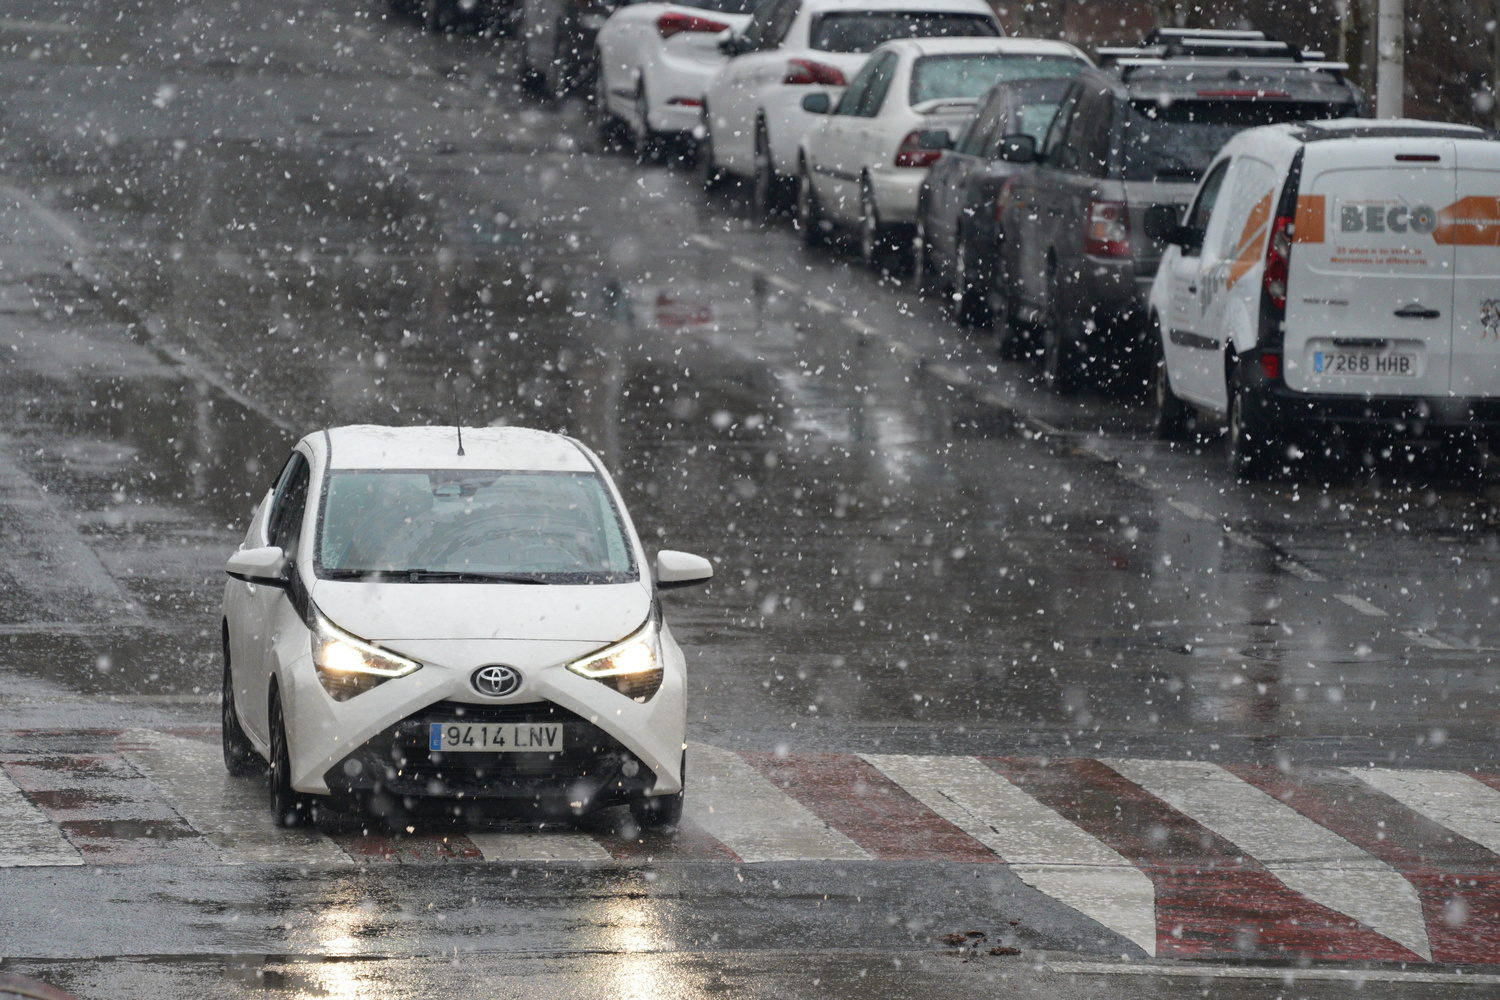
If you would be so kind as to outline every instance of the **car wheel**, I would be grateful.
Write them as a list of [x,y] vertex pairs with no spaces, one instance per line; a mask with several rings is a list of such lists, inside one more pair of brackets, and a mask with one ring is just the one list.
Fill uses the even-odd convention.
[[905,261],[896,262],[894,252],[893,230],[881,221],[870,184],[866,180],[862,183],[860,196],[859,248],[862,261],[886,274],[895,273]]
[[[599,138],[604,150],[617,150],[622,148],[626,140],[627,132],[626,124],[611,109],[604,75],[602,71],[595,73],[594,102],[599,122]],[[596,58],[596,65],[602,65],[602,55]]]
[[1226,457],[1229,469],[1237,477],[1249,479],[1267,478],[1276,471],[1277,430],[1262,411],[1254,389],[1244,383],[1243,379],[1236,377],[1231,380],[1227,418]]
[[989,306],[985,298],[987,291],[981,271],[975,264],[972,244],[965,233],[960,232],[956,240],[954,259],[954,289],[951,301],[955,317],[960,325],[979,328],[990,326]]
[[635,99],[635,112],[637,119],[633,138],[633,142],[637,163],[647,165],[659,162],[664,153],[662,137],[650,128],[648,115],[649,105],[644,80],[638,84]]
[[776,175],[770,149],[770,144],[765,125],[762,120],[757,126],[754,157],[754,170],[752,188],[752,214],[758,221],[770,221],[783,207],[780,179]]
[[702,135],[698,142],[696,154],[696,164],[700,183],[705,193],[711,193],[720,189],[724,183],[724,171],[719,166],[716,161],[712,131],[710,127],[708,111],[705,104],[702,122]]
[[1077,343],[1066,323],[1055,281],[1049,281],[1046,317],[1042,333],[1042,372],[1044,384],[1055,392],[1066,394],[1078,390],[1082,380],[1082,375]]
[[230,658],[230,652],[226,625],[223,638],[223,675],[221,691],[221,738],[224,761],[227,772],[234,777],[244,777],[263,773],[266,765],[241,726],[237,715]]
[[640,799],[630,805],[631,816],[642,830],[670,832],[680,825],[683,809],[686,772],[686,756],[684,751],[681,767],[682,788],[677,793],[667,796],[656,796]]
[[796,223],[804,244],[810,246],[822,245],[826,240],[825,225],[821,207],[806,164],[803,161],[799,174],[796,201]]
[[1152,377],[1154,409],[1153,420],[1153,435],[1160,440],[1178,441],[1188,439],[1193,433],[1195,421],[1195,410],[1177,397],[1172,389],[1160,329],[1154,332]]
[[919,203],[916,224],[911,245],[913,283],[920,296],[939,292],[940,280],[932,261],[925,218],[925,205]]
[[269,775],[270,802],[273,820],[277,826],[288,828],[306,825],[312,820],[311,799],[291,786],[289,748],[279,690],[273,688],[269,708],[269,725],[271,744]]

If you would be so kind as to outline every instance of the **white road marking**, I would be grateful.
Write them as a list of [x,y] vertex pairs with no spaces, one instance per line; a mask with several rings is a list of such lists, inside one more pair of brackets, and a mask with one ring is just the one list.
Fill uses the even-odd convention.
[[1307,582],[1325,582],[1325,577],[1293,559],[1283,558],[1275,561],[1274,565],[1278,568]]
[[1337,594],[1335,598],[1364,615],[1374,617],[1387,617],[1386,612],[1360,597],[1350,594]]
[[828,315],[835,314],[840,311],[838,307],[824,300],[809,296],[805,300],[806,304],[810,307],[823,314]]
[[790,294],[800,294],[802,290],[798,285],[779,275],[774,273],[767,273],[766,280],[772,285]]
[[1062,974],[1135,975],[1230,979],[1259,979],[1291,986],[1302,981],[1354,982],[1357,988],[1365,982],[1467,984],[1480,985],[1500,985],[1500,975],[1464,973],[1446,973],[1376,968],[1322,968],[1318,967],[1274,969],[1240,966],[1217,966],[1195,963],[1172,965],[1058,961],[1047,960],[1044,964],[1046,969]]
[[0,770],[0,867],[41,866],[73,866],[85,864],[79,853],[60,830],[35,806],[4,772]]
[[1254,550],[1263,550],[1267,548],[1263,543],[1251,536],[1234,529],[1225,528],[1225,536],[1230,542],[1243,548]]
[[1150,956],[1156,955],[1156,921],[1153,883],[1125,858],[973,757],[939,757],[896,755],[860,755],[929,808],[1002,857],[1021,880],[1138,944]]
[[687,749],[692,784],[685,798],[685,816],[695,825],[703,829],[748,862],[799,860],[865,860],[871,856],[845,835],[832,828],[770,781],[734,752],[704,744],[693,744]]
[[1403,635],[1410,639],[1427,648],[1450,650],[1463,648],[1445,641],[1421,629],[1408,629],[1401,631]]
[[226,772],[218,745],[138,728],[124,733],[119,741],[121,754],[156,786],[166,801],[195,829],[218,848],[225,859],[232,863],[346,864],[352,860],[334,843],[316,830],[277,828],[272,821],[264,779],[233,779]]
[[486,862],[585,861],[613,861],[612,856],[590,835],[579,833],[549,833],[542,831],[523,833],[468,833],[468,838],[480,851]]
[[1056,437],[1061,436],[1063,432],[1058,428],[1046,421],[1035,417],[1028,417],[1026,419],[1032,427],[1043,434]]
[[733,264],[752,273],[760,273],[765,269],[757,262],[741,256],[733,256],[730,259]]
[[1404,770],[1347,767],[1346,771],[1377,790],[1393,798],[1410,809],[1495,853],[1500,855],[1500,792],[1469,775],[1459,772],[1431,770]]
[[945,383],[958,386],[968,385],[972,383],[971,377],[963,370],[947,364],[932,364],[927,366],[927,370]]
[[722,250],[726,247],[721,243],[703,234],[692,234],[687,237],[687,241],[695,244],[710,250]]
[[[846,317],[843,321],[845,325],[859,334],[867,336],[873,336],[878,333],[877,329],[869,323],[854,317]],[[903,342],[898,349],[905,349],[908,353],[908,357],[915,354]]]
[[1174,498],[1168,498],[1166,502],[1170,506],[1192,519],[1207,522],[1217,520],[1213,516],[1195,504]]
[[1388,865],[1217,765],[1205,762],[1102,759],[1106,765],[1218,835],[1238,846],[1293,890],[1326,907],[1354,918],[1427,959],[1432,959],[1420,898],[1406,879]]

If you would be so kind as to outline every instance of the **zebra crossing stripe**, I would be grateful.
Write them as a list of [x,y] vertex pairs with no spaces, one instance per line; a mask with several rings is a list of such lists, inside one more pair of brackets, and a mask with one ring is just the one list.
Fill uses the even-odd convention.
[[552,833],[543,831],[519,833],[469,833],[468,838],[479,850],[486,862],[529,862],[580,861],[608,862],[613,860],[612,855],[591,836],[583,833]]
[[83,865],[84,861],[78,852],[58,828],[49,821],[4,771],[0,771],[0,867]]
[[1427,960],[1432,958],[1421,901],[1414,887],[1390,866],[1221,767],[1207,762],[1103,759],[1102,763],[1246,852],[1290,888],[1324,906],[1355,919]]
[[1469,775],[1459,772],[1428,770],[1404,770],[1348,767],[1343,770],[1420,814],[1500,856],[1500,792]]
[[221,751],[216,745],[150,730],[140,729],[127,731],[119,740],[118,751],[156,786],[157,790],[184,819],[217,847],[225,860],[233,863],[348,864],[350,857],[325,836],[314,830],[282,829],[274,825],[268,804],[264,779],[234,779],[225,772]]
[[704,744],[692,744],[688,750],[691,785],[685,799],[685,817],[727,847],[745,862],[804,860],[867,860],[871,855],[843,833],[836,830],[760,774],[752,765],[731,751]]
[[1149,878],[1118,853],[974,758],[895,755],[860,755],[930,809],[1002,857],[1021,881],[1068,905],[1141,947],[1151,957],[1157,953],[1154,887]]

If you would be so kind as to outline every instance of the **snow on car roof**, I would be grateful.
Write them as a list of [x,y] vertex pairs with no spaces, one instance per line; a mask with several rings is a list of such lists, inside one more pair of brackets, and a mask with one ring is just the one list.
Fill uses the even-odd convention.
[[938,12],[982,13],[994,17],[994,11],[985,0],[811,0],[803,6],[808,11],[819,13],[834,11],[912,11],[925,13]]
[[1006,55],[1029,56],[1053,55],[1076,58],[1087,63],[1087,56],[1069,43],[1054,40],[1027,38],[965,36],[961,37],[933,37],[898,39],[885,43],[887,47],[910,50],[919,55],[935,55],[959,52],[993,52]]
[[340,469],[448,469],[558,471],[594,472],[594,467],[582,450],[570,439],[554,433],[519,427],[464,427],[462,432],[464,455],[458,455],[458,432],[454,426],[406,426],[353,425],[327,429],[311,438],[324,439],[331,452],[330,467]]

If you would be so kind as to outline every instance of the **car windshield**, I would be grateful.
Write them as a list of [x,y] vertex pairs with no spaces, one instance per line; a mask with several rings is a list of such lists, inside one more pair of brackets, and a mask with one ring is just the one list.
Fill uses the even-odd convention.
[[918,59],[913,67],[910,89],[910,103],[914,105],[940,98],[979,98],[997,82],[1027,79],[1072,77],[1082,69],[1083,63],[1075,59],[1050,56],[1023,56],[992,53],[964,53],[951,55],[929,56]]
[[1262,125],[1342,117],[1350,112],[1352,105],[1323,102],[1276,100],[1261,101],[1253,100],[1215,101],[1189,99],[1167,102],[1151,99],[1132,99],[1120,150],[1120,168],[1124,180],[1197,181],[1223,143],[1241,131]]
[[865,53],[892,39],[920,37],[992,37],[1001,34],[994,21],[984,15],[919,11],[882,11],[878,12],[837,12],[820,15],[812,24],[809,47],[816,50],[850,53]]
[[752,13],[760,0],[673,0],[673,6],[688,7],[727,14],[739,15]]
[[347,579],[390,576],[418,580],[510,578],[517,582],[566,583],[617,583],[637,580],[636,566],[617,510],[603,480],[594,473],[450,470],[346,471],[330,473],[319,524],[319,576]]

